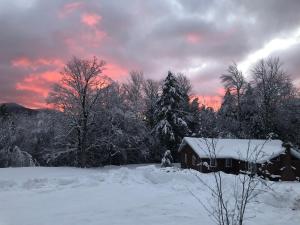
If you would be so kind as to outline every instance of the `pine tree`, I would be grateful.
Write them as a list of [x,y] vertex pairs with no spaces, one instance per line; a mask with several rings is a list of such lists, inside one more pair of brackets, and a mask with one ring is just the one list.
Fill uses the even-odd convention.
[[181,105],[182,109],[187,112],[190,112],[190,94],[192,87],[190,82],[188,78],[183,74],[179,73],[176,77],[176,79],[178,83],[180,90],[182,94]]
[[180,73],[175,76],[182,94],[182,99],[180,103],[180,107],[183,112],[184,112],[182,120],[183,119],[186,123],[190,130],[192,135],[197,128],[195,127],[198,122],[198,117],[197,119],[199,112],[199,106],[198,99],[191,102],[190,103],[190,98],[192,87],[192,86],[189,79],[184,74]]
[[248,83],[245,93],[242,98],[241,101],[241,122],[242,134],[244,138],[266,138],[262,136],[262,132],[261,128],[262,126],[260,118],[259,119],[258,108],[254,91],[251,85],[249,84]]
[[200,113],[199,109],[199,105],[198,98],[194,98],[191,103],[189,109],[190,114],[188,118],[189,118],[189,127],[191,131],[193,136],[196,136],[199,131]]
[[225,95],[224,95],[222,104],[219,112],[220,112],[221,115],[226,117],[235,119],[236,117],[236,109],[234,96],[231,93],[229,89],[227,89]]
[[199,122],[198,126],[199,128],[197,134],[198,137],[212,138],[217,137],[219,133],[217,127],[217,120],[215,111],[211,107],[207,107],[204,105],[202,105],[199,110]]
[[156,106],[159,96],[159,82],[149,79],[144,82],[144,87],[143,85],[145,96],[143,100],[145,101],[145,109],[144,113],[147,126],[152,130],[155,124],[155,114]]
[[183,95],[180,88],[175,76],[169,71],[163,85],[162,93],[157,102],[157,109],[155,113],[156,121],[153,131],[155,135],[160,141],[161,144],[164,149],[170,149],[172,153],[175,160],[177,159],[177,148],[182,139],[189,131],[188,126],[184,118],[185,113],[182,108]]
[[223,98],[223,101],[220,109],[218,115],[219,113],[219,122],[220,130],[224,133],[220,135],[222,136],[229,137],[239,137],[239,123],[237,119],[237,113],[236,100],[228,88]]

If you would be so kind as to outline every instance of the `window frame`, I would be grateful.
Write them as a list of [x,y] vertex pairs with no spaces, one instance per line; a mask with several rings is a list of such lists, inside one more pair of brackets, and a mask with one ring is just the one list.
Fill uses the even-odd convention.
[[186,152],[184,155],[184,162],[187,166],[188,162],[188,154]]
[[232,166],[232,158],[226,158],[225,161],[225,167],[227,168],[231,168]]
[[[209,166],[214,168],[217,167],[217,159],[215,158],[210,158],[210,161]],[[214,166],[213,163],[212,162],[214,162]]]
[[254,162],[250,162],[246,163],[248,164],[248,171],[252,173],[256,173],[257,171],[257,164]]

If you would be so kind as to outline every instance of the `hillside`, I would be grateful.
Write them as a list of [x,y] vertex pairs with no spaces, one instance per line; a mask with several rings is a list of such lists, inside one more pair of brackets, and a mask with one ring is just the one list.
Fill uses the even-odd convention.
[[16,103],[3,103],[1,104],[0,105],[0,112],[1,114],[5,113],[12,114],[22,114],[33,115],[38,113],[38,110],[31,109],[23,106]]

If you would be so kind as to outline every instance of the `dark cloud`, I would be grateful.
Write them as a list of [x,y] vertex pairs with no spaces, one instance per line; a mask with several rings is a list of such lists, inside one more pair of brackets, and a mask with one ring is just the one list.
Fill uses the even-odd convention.
[[[216,0],[212,1],[198,0],[175,1],[165,0],[142,1],[136,0],[126,1],[100,1],[96,0],[86,1],[69,1],[2,0],[0,4],[0,101],[19,101],[24,102],[24,95],[39,105],[43,100],[43,96],[33,97],[40,93],[29,89],[41,85],[45,88],[50,88],[46,81],[53,82],[47,76],[54,75],[71,56],[88,57],[95,55],[106,60],[109,64],[107,73],[115,78],[124,78],[129,70],[137,69],[142,70],[148,78],[160,79],[165,76],[167,69],[186,73],[193,81],[195,94],[206,96],[218,95],[221,87],[219,77],[226,69],[227,65],[234,61],[239,62],[245,60],[248,55],[260,49],[272,39],[284,37],[300,27],[300,1],[295,0],[279,1],[266,0],[240,1]],[[272,52],[282,58],[285,63],[285,67],[299,85],[299,45],[284,50]]]

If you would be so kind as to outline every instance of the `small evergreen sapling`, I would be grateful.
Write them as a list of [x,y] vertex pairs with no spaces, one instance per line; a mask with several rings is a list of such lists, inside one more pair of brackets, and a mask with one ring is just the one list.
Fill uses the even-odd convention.
[[170,150],[166,150],[162,159],[161,163],[161,167],[172,167],[173,159],[172,154],[171,156],[171,152]]

